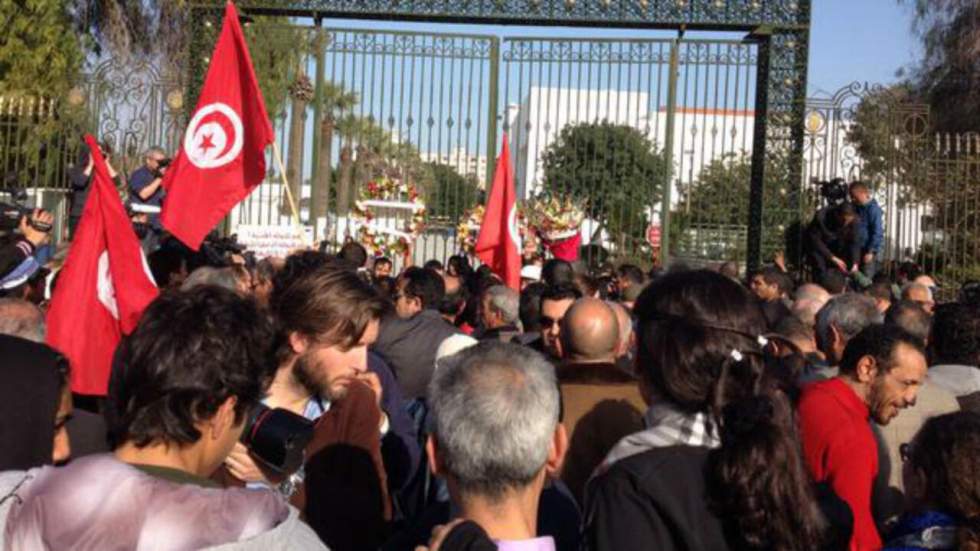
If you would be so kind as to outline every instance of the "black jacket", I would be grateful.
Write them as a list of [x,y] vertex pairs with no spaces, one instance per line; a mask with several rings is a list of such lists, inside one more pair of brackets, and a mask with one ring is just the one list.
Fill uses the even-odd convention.
[[27,240],[23,238],[18,237],[0,245],[0,278],[2,278],[19,266],[25,260],[34,253],[35,249],[34,245]]
[[404,399],[409,400],[425,396],[427,386],[432,375],[437,347],[449,336],[460,333],[458,329],[446,322],[436,310],[425,310],[408,319],[401,319],[396,316],[386,317],[381,323],[378,339],[371,348],[389,365],[399,384]]
[[857,234],[857,228],[855,224],[845,227],[839,227],[834,218],[834,208],[826,207],[817,212],[806,230],[806,242],[809,254],[821,257],[828,261],[835,256],[843,260],[849,267],[853,264],[858,263],[861,257],[861,244]]
[[710,448],[689,446],[674,446],[654,449],[618,461],[606,472],[590,481],[586,494],[585,548],[594,551],[656,550],[661,551],[681,550],[700,551],[729,550],[722,523],[708,508],[705,469]]
[[[592,551],[641,549],[706,551],[738,549],[726,539],[726,524],[709,509],[706,470],[711,449],[692,446],[674,446],[654,449],[620,460],[590,482],[587,489],[585,531],[583,548]],[[847,505],[827,485],[816,485],[815,492],[818,505],[828,524],[824,542],[812,545],[814,549],[841,551],[847,550],[853,526],[853,518]]]

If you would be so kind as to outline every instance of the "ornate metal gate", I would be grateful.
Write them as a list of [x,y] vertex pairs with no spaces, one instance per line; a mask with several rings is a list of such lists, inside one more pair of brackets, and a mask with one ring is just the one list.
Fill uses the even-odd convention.
[[35,189],[56,190],[68,188],[67,171],[73,164],[84,133],[89,132],[110,144],[114,151],[113,162],[117,169],[131,170],[141,162],[141,155],[146,148],[155,145],[174,150],[183,125],[183,90],[178,81],[160,74],[156,64],[148,60],[126,61],[108,59],[101,62],[85,75],[65,98],[39,99],[18,97],[0,98],[0,125],[4,145],[0,153],[0,168],[4,175],[11,175],[11,181],[3,184]]
[[[590,262],[609,256],[649,261],[653,252],[645,237],[649,227],[663,225],[665,205],[673,216],[671,254],[693,260],[745,259],[755,90],[755,45],[742,42],[664,39],[609,39],[523,38],[327,28],[306,30],[309,34],[322,33],[322,62],[312,59],[300,63],[314,77],[320,98],[278,117],[279,141],[286,147],[288,180],[308,183],[294,188],[306,220],[316,221],[318,234],[337,244],[355,229],[347,216],[358,189],[373,177],[397,170],[424,191],[429,207],[429,227],[416,250],[418,259],[443,258],[460,251],[462,241],[455,231],[461,217],[478,202],[490,179],[501,136],[508,133],[519,194],[524,200],[545,191],[572,198],[586,211],[586,244],[594,240]],[[255,193],[232,218],[239,224],[288,224],[278,180],[274,178]],[[730,194],[714,194],[719,177],[731,184]],[[395,227],[398,217],[389,213],[373,223]]]
[[[519,184],[525,194],[550,186],[572,191],[593,185],[560,171],[555,149],[565,133],[566,151],[576,151],[574,129],[617,137],[605,143],[626,149],[646,144],[645,161],[634,175],[625,159],[602,160],[604,173],[589,192],[578,195],[589,214],[588,227],[619,257],[646,257],[643,235],[649,224],[662,224],[665,253],[705,260],[745,258],[751,265],[783,241],[771,220],[800,212],[798,185],[781,189],[780,200],[769,204],[765,181],[799,182],[810,1],[806,0],[701,0],[680,2],[657,0],[618,4],[602,1],[540,0],[449,4],[423,1],[243,0],[238,6],[251,16],[311,17],[320,46],[304,66],[317,91],[312,107],[280,121],[301,126],[303,132],[290,132],[286,167],[306,202],[305,217],[329,212],[340,216],[324,218],[335,239],[344,233],[343,215],[354,185],[378,163],[380,149],[398,149],[402,160],[388,164],[398,168],[415,162],[435,193],[434,228],[416,249],[417,258],[448,255],[459,249],[452,227],[459,215],[480,195],[477,189],[490,179],[500,136],[506,129],[511,135]],[[744,42],[688,41],[681,39],[563,39],[410,33],[399,30],[320,28],[324,18],[372,19],[464,23],[714,30],[749,33]],[[220,16],[213,3],[194,5],[189,105],[200,82]],[[740,176],[718,213],[702,216],[710,187],[702,183],[702,175],[723,174],[727,170]],[[279,216],[281,192],[270,189],[262,208],[245,207],[240,221]],[[346,96],[348,105],[324,106],[325,93]],[[762,160],[776,154],[784,161],[768,167]]]
[[89,118],[87,126],[99,139],[109,142],[114,149],[117,167],[131,170],[140,164],[143,151],[152,146],[159,146],[174,152],[183,126],[184,91],[176,79],[161,74],[158,64],[151,60],[128,60],[108,59],[98,64],[69,95],[68,102],[78,106],[84,105]]

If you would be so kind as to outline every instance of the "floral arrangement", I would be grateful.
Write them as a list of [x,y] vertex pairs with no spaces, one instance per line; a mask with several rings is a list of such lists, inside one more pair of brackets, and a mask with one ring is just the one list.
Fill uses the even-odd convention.
[[[479,204],[464,212],[456,228],[458,245],[461,251],[467,254],[474,254],[477,241],[486,211],[485,205]],[[518,202],[517,217],[517,223],[519,232],[522,238],[526,237],[529,231],[526,218],[524,205]]]
[[[360,191],[351,213],[360,243],[375,254],[391,257],[398,256],[405,253],[422,232],[425,226],[426,207],[415,185],[401,180],[381,177],[367,183]],[[393,228],[378,224],[379,217],[375,210],[377,208],[411,210],[411,216],[398,227]]]
[[584,219],[584,211],[569,197],[560,195],[545,191],[531,198],[525,208],[528,226],[547,241],[559,241],[571,238],[577,234]]
[[460,249],[467,254],[474,254],[476,243],[485,214],[485,205],[479,204],[464,212],[457,227],[457,239]]

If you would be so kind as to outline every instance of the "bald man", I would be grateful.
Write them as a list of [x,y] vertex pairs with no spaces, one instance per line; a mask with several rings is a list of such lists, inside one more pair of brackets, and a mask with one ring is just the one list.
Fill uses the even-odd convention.
[[635,370],[633,364],[633,355],[635,344],[635,338],[633,330],[633,322],[628,309],[624,306],[616,302],[606,301],[607,306],[611,307],[616,315],[618,324],[619,344],[615,357],[615,363],[622,370],[631,374],[635,374]]
[[564,411],[563,421],[570,437],[570,447],[561,477],[581,504],[585,484],[594,469],[621,438],[643,429],[642,416],[646,406],[641,396],[636,379],[616,366],[616,359],[622,348],[620,336],[620,321],[615,310],[603,301],[591,298],[583,298],[574,302],[564,315],[561,324],[560,336],[562,359],[558,372]]

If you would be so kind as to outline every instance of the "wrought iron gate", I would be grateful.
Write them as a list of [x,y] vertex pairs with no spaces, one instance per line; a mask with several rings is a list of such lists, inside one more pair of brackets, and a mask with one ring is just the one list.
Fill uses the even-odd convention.
[[[697,261],[745,260],[756,57],[754,44],[732,41],[506,37],[310,27],[308,34],[321,33],[322,47],[301,64],[317,89],[316,98],[295,113],[287,109],[277,117],[278,136],[293,174],[304,220],[317,224],[317,233],[336,245],[354,233],[348,214],[357,190],[375,176],[395,171],[419,185],[429,206],[429,228],[416,245],[416,261],[459,253],[462,244],[454,228],[467,210],[479,202],[490,180],[502,135],[509,135],[519,197],[526,199],[547,190],[575,199],[586,211],[585,243],[596,242],[588,261],[608,257],[649,261],[653,252],[645,237],[651,225],[663,227],[665,207],[672,213],[670,254]],[[289,223],[278,179],[272,178],[239,209],[234,221],[241,224]],[[375,223],[397,226],[401,219],[389,212]],[[729,193],[716,193],[721,178]],[[297,120],[303,132],[288,131]]]

